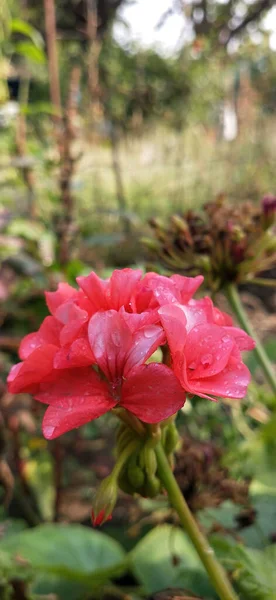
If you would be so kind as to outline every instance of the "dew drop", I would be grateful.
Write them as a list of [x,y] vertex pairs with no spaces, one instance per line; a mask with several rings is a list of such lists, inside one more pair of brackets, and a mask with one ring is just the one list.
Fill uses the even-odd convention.
[[206,354],[202,356],[200,360],[202,365],[207,367],[211,365],[213,361],[213,357],[212,354]]
[[119,332],[117,331],[113,331],[111,334],[111,338],[113,343],[116,347],[120,347],[121,345],[121,337]]
[[156,335],[156,327],[154,326],[148,326],[144,331],[144,336],[149,339]]
[[225,343],[229,342],[231,339],[229,336],[226,335],[222,337],[222,341]]

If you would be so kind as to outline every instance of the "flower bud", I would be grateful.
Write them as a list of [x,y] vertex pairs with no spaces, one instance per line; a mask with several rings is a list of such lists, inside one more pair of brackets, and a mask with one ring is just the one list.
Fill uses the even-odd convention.
[[145,477],[143,470],[139,464],[139,455],[137,454],[133,454],[130,458],[127,465],[127,476],[129,484],[135,489],[133,490],[137,490],[143,486]]
[[276,214],[276,196],[268,195],[262,199],[262,220],[263,228],[266,229],[270,227],[274,223]]
[[152,447],[145,445],[144,449],[145,469],[148,476],[154,476],[157,470],[157,461],[155,451]]
[[93,507],[91,513],[91,515],[93,526],[101,525],[112,518],[112,512],[116,503],[118,494],[118,488],[116,480],[112,476],[108,476],[103,480],[98,489],[95,495],[93,502]]
[[168,423],[170,424],[166,427],[164,439],[164,449],[166,453],[166,455],[170,455],[176,448],[179,441],[179,435],[176,427],[174,422],[172,423]]
[[174,226],[180,231],[184,233],[188,233],[189,231],[189,227],[187,221],[179,216],[180,215],[174,215],[171,217],[171,221]]
[[147,478],[144,488],[143,488],[145,497],[153,498],[157,496],[160,492],[161,488],[161,484],[159,479],[155,476],[152,476]]

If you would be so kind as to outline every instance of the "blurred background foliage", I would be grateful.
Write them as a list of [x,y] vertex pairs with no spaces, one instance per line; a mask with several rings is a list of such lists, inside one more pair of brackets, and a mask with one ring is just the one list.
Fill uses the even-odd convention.
[[[117,23],[125,27],[122,10],[127,0],[43,0],[2,0],[0,8],[0,300],[0,364],[1,374],[0,455],[1,506],[0,540],[0,597],[4,600],[82,600],[96,598],[216,598],[199,562],[164,498],[152,501],[121,496],[112,521],[105,525],[104,533],[90,530],[91,493],[112,467],[111,449],[117,423],[110,415],[49,444],[39,433],[43,409],[27,395],[11,396],[5,389],[5,379],[11,365],[16,362],[20,337],[37,328],[46,313],[43,289],[54,289],[61,279],[73,284],[76,276],[94,269],[105,278],[114,267],[135,266],[149,267],[147,255],[139,240],[149,234],[148,219],[167,217],[190,208],[199,209],[222,193],[235,204],[249,199],[257,203],[264,194],[275,193],[276,94],[276,58],[264,20],[272,1],[226,2],[173,0],[160,15],[159,29],[174,15],[183,19],[189,34],[171,55],[117,39],[113,31]],[[275,593],[276,488],[275,467],[276,400],[263,381],[254,357],[247,360],[254,379],[244,403],[224,402],[215,405],[199,399],[187,402],[177,421],[184,440],[176,459],[176,475],[189,503],[229,573],[242,600],[273,600]],[[270,357],[275,363],[275,293],[266,287],[265,291],[243,289],[243,300]],[[227,309],[224,298],[216,298],[222,309]],[[56,27],[49,17],[55,7]]]

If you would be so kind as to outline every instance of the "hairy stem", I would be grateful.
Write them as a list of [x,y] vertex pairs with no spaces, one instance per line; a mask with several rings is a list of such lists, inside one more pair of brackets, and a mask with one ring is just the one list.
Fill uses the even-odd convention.
[[209,546],[208,542],[198,527],[197,523],[192,515],[173,474],[162,446],[160,442],[155,449],[158,465],[158,474],[162,483],[168,494],[171,504],[178,514],[182,525],[194,546],[204,566],[215,589],[221,600],[239,600],[231,585],[224,570],[215,557],[213,549]]

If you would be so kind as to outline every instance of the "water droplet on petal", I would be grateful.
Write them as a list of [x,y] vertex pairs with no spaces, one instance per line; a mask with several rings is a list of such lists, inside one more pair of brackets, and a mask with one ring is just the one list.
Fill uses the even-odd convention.
[[203,366],[207,366],[206,367],[211,365],[213,361],[213,357],[212,354],[208,353],[210,354],[206,354],[201,357],[200,361]]
[[156,327],[154,326],[148,326],[144,331],[144,336],[149,339],[156,335]]
[[120,347],[121,343],[121,337],[119,332],[117,331],[113,331],[111,334],[111,338],[113,343],[116,347]]
[[222,341],[225,343],[229,342],[231,339],[228,335],[226,335],[222,337]]

